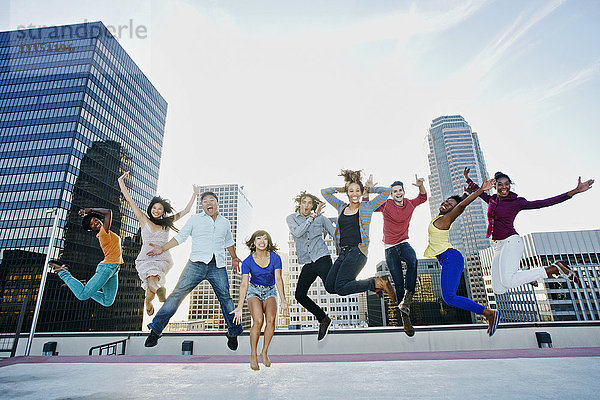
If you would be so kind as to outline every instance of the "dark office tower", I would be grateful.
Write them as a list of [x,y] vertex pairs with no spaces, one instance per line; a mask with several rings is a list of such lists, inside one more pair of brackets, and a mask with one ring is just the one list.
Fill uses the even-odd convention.
[[49,255],[65,260],[75,278],[89,280],[103,256],[94,234],[82,230],[78,210],[87,207],[110,208],[113,212],[112,230],[122,238],[124,264],[119,273],[119,290],[114,304],[106,309],[92,300],[78,301],[54,274],[48,277],[37,330],[47,331],[138,330],[142,325],[143,293],[133,262],[140,248],[139,224],[120,194],[117,179],[124,171],[130,171],[134,178],[128,184],[134,200],[140,205],[147,204],[156,192],[167,105],[165,101],[101,22],[0,33],[0,331],[14,331],[19,307],[26,297],[29,301],[23,330],[29,327],[51,233],[52,217],[46,210],[56,209],[59,219],[55,243]]
[[[431,192],[429,198],[431,217],[438,215],[439,206],[444,199],[456,194],[462,195],[465,184],[463,173],[465,166],[471,169],[470,176],[476,182],[481,183],[488,175],[487,170],[477,134],[460,115],[453,115],[439,117],[433,120],[430,127],[428,136],[429,150],[428,158],[430,169],[429,181]],[[486,296],[482,273],[479,251],[490,247],[490,241],[486,237],[487,221],[486,217],[487,206],[482,200],[475,200],[455,222],[450,230],[450,243],[462,253],[465,259],[465,276],[470,297],[475,301],[481,304],[486,304]],[[473,316],[479,320],[482,321],[481,317]]]

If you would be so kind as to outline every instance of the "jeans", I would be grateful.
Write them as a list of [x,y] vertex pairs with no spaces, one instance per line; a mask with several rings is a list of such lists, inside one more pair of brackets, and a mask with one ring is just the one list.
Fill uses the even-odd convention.
[[343,296],[351,294],[363,292],[369,290],[375,290],[375,281],[373,278],[365,280],[355,280],[367,261],[367,257],[361,252],[357,246],[343,247],[341,251],[332,267],[327,277],[325,287],[333,287],[336,294]]
[[437,256],[439,262],[441,266],[441,282],[442,298],[448,305],[459,308],[481,315],[486,307],[477,303],[468,298],[456,295],[462,273],[464,269],[464,259],[461,253],[457,249],[449,248],[441,254]]
[[235,309],[234,304],[229,291],[229,283],[226,268],[217,268],[214,259],[208,264],[201,262],[188,261],[174,290],[168,297],[148,327],[156,333],[160,335],[170,319],[175,313],[180,304],[187,295],[200,283],[205,279],[209,281],[220,303],[221,309],[226,323],[228,327],[228,337],[234,337],[240,335],[243,330],[242,326],[233,322],[233,314],[229,314]]
[[492,262],[492,283],[493,291],[498,294],[506,293],[510,289],[547,277],[545,269],[540,267],[523,270],[519,270],[520,261],[524,251],[524,246],[522,238],[518,235],[513,235],[505,239],[494,241],[494,254]]
[[299,276],[295,293],[295,297],[299,304],[300,304],[316,317],[319,322],[325,318],[326,314],[321,307],[317,305],[314,301],[309,298],[307,294],[313,282],[319,277],[325,285],[326,291],[329,293],[334,293],[333,282],[330,282],[330,286],[327,286],[327,277],[332,265],[331,256],[327,255],[320,258],[314,262],[307,264],[303,266]]
[[277,293],[275,285],[270,286],[266,286],[255,284],[250,281],[248,288],[246,298],[247,300],[251,297],[257,297],[260,301],[264,301],[269,298],[273,296],[277,300]]
[[79,300],[86,300],[91,298],[100,304],[106,307],[110,306],[114,303],[118,287],[118,277],[119,265],[115,264],[109,264],[99,263],[95,273],[88,281],[85,285],[71,275],[69,271],[63,270],[58,272],[58,276],[60,277]]
[[[395,285],[396,297],[399,304],[402,301],[404,296],[404,289],[414,293],[416,289],[417,269],[417,259],[415,251],[408,242],[403,242],[389,248],[385,249],[385,259]],[[407,268],[406,277],[406,287],[404,280],[402,264],[403,260],[406,264]]]

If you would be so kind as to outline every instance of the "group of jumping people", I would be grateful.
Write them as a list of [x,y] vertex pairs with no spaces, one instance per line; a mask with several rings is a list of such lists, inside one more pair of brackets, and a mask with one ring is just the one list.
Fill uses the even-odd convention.
[[[146,347],[155,347],[163,330],[185,297],[203,280],[209,281],[219,301],[227,328],[227,345],[232,350],[238,350],[238,337],[242,332],[242,310],[246,299],[252,318],[250,337],[250,367],[258,371],[258,341],[264,324],[263,347],[260,354],[263,365],[270,367],[268,349],[275,330],[278,292],[281,300],[281,313],[289,315],[289,306],[282,281],[282,262],[271,236],[264,230],[255,231],[246,242],[251,254],[242,261],[237,256],[229,221],[218,212],[218,196],[212,192],[199,193],[199,186],[193,186],[193,194],[184,210],[175,214],[169,201],[157,196],[150,201],[145,214],[134,202],[125,184],[130,175],[126,172],[118,180],[122,193],[140,224],[143,245],[135,263],[145,294],[145,309],[148,315],[154,315],[153,298],[164,303],[148,326],[151,330],[145,342]],[[344,296],[370,290],[382,297],[384,292],[398,305],[405,333],[415,335],[409,314],[417,282],[417,256],[408,241],[409,226],[414,209],[428,199],[423,179],[414,176],[418,194],[413,200],[405,198],[404,184],[397,180],[388,187],[374,186],[372,176],[363,183],[361,171],[341,170],[344,186],[321,189],[322,197],[337,210],[336,226],[322,214],[326,204],[313,194],[303,191],[295,199],[296,211],[285,219],[296,244],[298,263],[303,264],[295,292],[295,299],[319,320],[318,340],[324,340],[332,321],[323,309],[308,297],[309,288],[319,276],[327,292]],[[443,201],[436,216],[429,223],[425,257],[437,258],[441,266],[441,282],[442,298],[447,304],[484,316],[488,323],[487,334],[492,337],[498,326],[502,314],[456,294],[464,266],[464,257],[449,243],[449,231],[453,223],[478,196],[489,205],[487,237],[493,240],[492,284],[494,292],[500,294],[524,284],[552,276],[564,277],[579,285],[579,278],[565,261],[558,261],[548,266],[523,270],[519,266],[524,244],[514,227],[515,216],[522,210],[546,207],[562,202],[591,188],[594,180],[578,181],[575,188],[558,196],[542,200],[528,201],[510,190],[511,178],[500,172],[479,186],[469,178],[469,168],[464,168],[466,193],[454,195]],[[123,262],[120,237],[110,230],[112,211],[100,208],[86,208],[79,211],[84,229],[95,232],[105,257],[92,277],[84,284],[72,276],[68,266],[59,260],[52,260],[50,266],[79,300],[93,299],[104,306],[113,305],[118,287],[118,269]],[[372,212],[381,212],[383,216],[383,238],[386,261],[395,289],[387,276],[356,280],[367,261]],[[193,240],[189,260],[171,294],[166,297],[165,278],[173,263],[169,250],[189,238]],[[231,255],[233,273],[239,273],[240,263],[242,276],[237,307],[230,294],[226,265],[226,250]],[[198,194],[203,212],[191,216],[180,231],[173,224],[190,211]],[[325,234],[333,238],[338,255],[334,263],[325,241]],[[169,230],[177,234],[169,240]],[[497,192],[492,195],[486,193],[493,188]],[[403,262],[406,266],[406,278],[403,273]],[[370,192],[376,196],[370,201]]]

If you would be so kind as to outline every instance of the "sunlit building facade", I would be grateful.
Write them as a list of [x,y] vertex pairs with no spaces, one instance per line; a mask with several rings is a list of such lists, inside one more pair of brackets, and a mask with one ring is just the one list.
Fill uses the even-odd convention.
[[45,258],[49,244],[53,219],[48,210],[55,210],[59,217],[56,238],[49,256],[66,261],[75,277],[84,280],[92,276],[103,255],[96,238],[82,229],[78,211],[86,207],[108,208],[113,211],[112,230],[122,238],[124,263],[119,273],[119,290],[113,307],[103,307],[91,300],[79,302],[54,274],[47,281],[37,330],[44,331],[137,330],[142,326],[143,293],[133,262],[140,248],[139,224],[120,193],[116,179],[125,171],[131,171],[132,181],[127,183],[137,204],[146,204],[156,192],[167,107],[167,103],[102,23],[98,22],[0,33],[0,294],[0,325],[6,333],[15,330],[15,306],[28,299],[23,330],[30,325]]

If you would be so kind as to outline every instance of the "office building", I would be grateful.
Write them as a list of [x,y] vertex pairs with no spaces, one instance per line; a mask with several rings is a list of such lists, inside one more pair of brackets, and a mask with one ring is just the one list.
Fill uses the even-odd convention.
[[[462,195],[465,184],[463,173],[465,166],[470,168],[470,177],[476,182],[480,183],[488,177],[488,173],[480,146],[478,136],[461,115],[451,115],[438,117],[432,121],[427,138],[429,146],[428,160],[430,169],[429,182],[430,187],[429,204],[432,219],[437,215],[440,204],[447,198],[453,195]],[[485,304],[486,298],[479,257],[479,251],[491,246],[490,241],[486,238],[487,220],[487,204],[479,199],[473,202],[454,223],[449,234],[452,245],[462,253],[465,259],[465,269],[467,288],[470,297],[476,302]],[[475,319],[482,321],[481,317]]]
[[541,232],[531,233],[523,236],[525,250],[519,266],[523,269],[547,266],[558,260],[565,260],[577,274],[581,282],[581,288],[562,278],[548,278],[537,282],[537,286],[526,284],[510,290],[503,294],[494,294],[491,282],[491,270],[493,254],[492,248],[480,251],[488,301],[491,308],[497,308],[503,312],[503,321],[510,322],[592,320],[600,320],[600,230]]
[[138,205],[146,204],[156,192],[167,107],[167,103],[101,22],[5,32],[0,32],[0,281],[3,300],[0,304],[1,330],[11,332],[15,326],[14,306],[27,298],[29,302],[23,330],[30,325],[53,220],[47,209],[55,209],[59,217],[56,240],[49,256],[66,261],[74,277],[84,280],[91,277],[103,255],[94,234],[83,231],[77,212],[84,207],[110,208],[113,212],[112,230],[122,238],[124,263],[119,273],[119,291],[112,307],[103,307],[91,300],[79,302],[54,274],[48,278],[37,329],[43,331],[135,330],[141,329],[144,294],[133,262],[140,248],[139,223],[120,194],[117,179],[124,171],[132,171],[131,194]]
[[[245,254],[245,240],[249,238],[251,234],[252,205],[248,198],[243,186],[236,184],[224,184],[220,185],[209,185],[200,187],[200,193],[208,191],[215,193],[218,198],[218,212],[229,220],[238,256],[243,259],[240,254]],[[188,320],[199,320],[204,321],[207,330],[226,330],[227,327],[223,318],[220,304],[209,282],[205,280],[191,292],[188,315]],[[226,251],[226,266],[228,274],[231,294],[236,306],[239,296],[239,290],[241,279],[241,274],[232,274],[230,253]],[[242,325],[245,329],[249,329],[251,324],[250,315],[245,302]],[[202,212],[201,200],[199,195],[197,202],[197,213]]]

